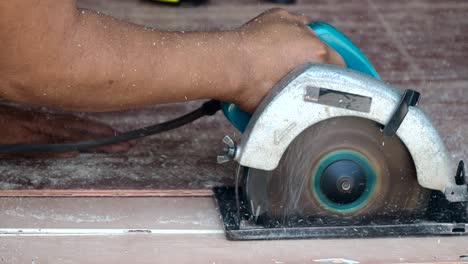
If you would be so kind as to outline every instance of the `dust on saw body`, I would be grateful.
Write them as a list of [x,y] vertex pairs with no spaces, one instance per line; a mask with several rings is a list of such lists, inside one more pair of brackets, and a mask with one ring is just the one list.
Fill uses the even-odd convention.
[[244,177],[245,199],[249,202],[252,214],[258,219],[264,221],[288,221],[292,218],[310,217],[314,218],[343,219],[348,222],[364,222],[387,217],[410,218],[425,212],[430,191],[419,186],[412,158],[405,146],[397,137],[385,138],[382,133],[379,124],[362,118],[344,117],[326,120],[309,128],[295,138],[283,155],[278,167],[272,171],[268,171],[249,168]]
[[[216,191],[217,199],[224,205],[222,211],[225,228],[231,239],[266,239],[309,237],[329,237],[401,234],[443,234],[464,233],[468,215],[465,211],[468,203],[468,184],[464,171],[464,163],[460,162],[457,169],[452,162],[441,138],[428,117],[417,107],[419,93],[412,90],[401,91],[381,81],[378,74],[362,52],[343,34],[324,22],[310,24],[317,36],[341,55],[348,69],[331,65],[308,64],[299,66],[277,83],[251,116],[231,104],[224,104],[223,109],[226,116],[243,134],[238,146],[227,135],[223,141],[228,145],[224,155],[217,157],[220,164],[231,159],[238,162],[242,179],[240,188],[235,188],[234,199],[224,195],[222,190]],[[237,207],[237,217],[232,217],[229,207]],[[263,227],[252,229],[252,222]],[[421,224],[420,220],[427,220],[429,224]],[[249,222],[244,229],[242,220]],[[338,230],[327,226],[341,226]]]
[[[455,182],[456,166],[452,166],[447,152],[440,137],[428,118],[419,108],[404,104],[404,94],[382,82],[353,71],[330,65],[304,65],[278,85],[253,116],[236,151],[235,158],[246,169],[243,186],[247,203],[255,218],[283,219],[298,216],[339,218],[351,221],[364,221],[379,218],[411,218],[425,213],[432,190],[441,191],[450,202],[462,202],[467,200],[467,189]],[[399,112],[404,112],[394,135],[387,135],[383,129]],[[460,190],[457,197],[452,196],[453,190]]]

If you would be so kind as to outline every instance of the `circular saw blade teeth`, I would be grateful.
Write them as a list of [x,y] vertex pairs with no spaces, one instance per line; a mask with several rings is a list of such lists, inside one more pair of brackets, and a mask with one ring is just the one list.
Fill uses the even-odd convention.
[[[382,133],[379,124],[366,119],[355,117],[341,117],[324,121],[305,130],[292,142],[284,154],[277,168],[271,172],[254,169],[249,169],[244,180],[245,198],[254,204],[263,208],[257,213],[273,219],[286,219],[290,217],[344,217],[352,219],[392,218],[410,216],[423,212],[429,198],[429,191],[423,188],[418,184],[414,164],[410,154],[405,146],[398,137],[385,137]],[[364,179],[354,178],[344,175],[329,175],[325,173],[327,168],[339,161],[353,161],[362,171],[366,186],[363,190],[356,189],[356,194],[360,197],[353,197],[342,194],[338,195],[339,187],[334,186],[347,177],[349,181],[345,181],[344,189],[355,180],[360,182]],[[335,155],[335,160],[331,162],[325,159],[331,155]],[[324,181],[330,181],[325,185]]]

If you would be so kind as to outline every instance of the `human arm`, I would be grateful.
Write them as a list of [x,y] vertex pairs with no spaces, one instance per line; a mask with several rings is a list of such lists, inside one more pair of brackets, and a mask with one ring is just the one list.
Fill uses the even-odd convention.
[[2,41],[0,53],[0,97],[20,103],[57,107],[69,110],[90,111],[111,111],[162,103],[211,98],[235,103],[251,113],[261,100],[276,82],[296,66],[306,62],[344,64],[339,55],[321,42],[307,26],[309,18],[278,9],[268,11],[235,30],[207,32],[169,32],[151,29],[117,20],[95,12],[77,9],[74,0],[46,0],[36,1],[27,0],[23,1],[5,1],[0,4],[0,37]]

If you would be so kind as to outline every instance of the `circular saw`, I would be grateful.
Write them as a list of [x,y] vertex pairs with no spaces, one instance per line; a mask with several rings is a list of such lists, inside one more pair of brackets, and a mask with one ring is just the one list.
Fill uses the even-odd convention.
[[[227,136],[223,140],[226,144],[225,153],[217,158],[220,163],[232,160],[239,162],[237,185],[233,190],[219,189],[215,190],[218,202],[227,229],[233,239],[263,239],[309,237],[326,237],[390,234],[397,235],[444,234],[456,231],[466,232],[468,190],[462,161],[458,166],[453,165],[441,138],[429,119],[418,106],[420,94],[412,90],[401,91],[381,81],[376,71],[367,59],[353,43],[335,28],[323,22],[317,22],[310,25],[322,40],[342,55],[348,68],[329,65],[308,64],[298,67],[282,79],[263,100],[252,117],[231,104],[224,104],[223,109],[227,117],[243,134],[239,145]],[[438,211],[435,215],[451,215],[451,220],[428,216],[428,210],[434,211],[435,207]],[[256,229],[248,225],[246,221],[261,227]],[[441,208],[448,208],[452,213],[443,212]],[[460,223],[454,224],[454,219],[458,219]],[[444,221],[453,223],[445,225]]]
[[405,146],[397,137],[385,138],[379,125],[375,122],[361,118],[348,116],[329,119],[308,128],[298,135],[289,145],[276,168],[271,171],[249,168],[245,175],[244,182],[246,199],[251,202],[251,209],[257,219],[265,219],[286,222],[293,217],[323,217],[336,220],[344,219],[348,222],[359,222],[370,221],[388,216],[395,217],[411,217],[424,211],[429,197],[429,191],[418,184],[412,158]]

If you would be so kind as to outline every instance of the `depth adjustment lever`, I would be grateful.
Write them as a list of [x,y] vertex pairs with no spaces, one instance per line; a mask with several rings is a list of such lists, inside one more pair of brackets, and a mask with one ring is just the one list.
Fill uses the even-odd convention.
[[387,124],[383,129],[384,136],[392,136],[396,135],[396,133],[407,114],[410,106],[417,106],[420,98],[420,93],[411,89],[407,89],[404,93],[397,108],[391,117],[389,122]]
[[457,185],[465,185],[465,183],[468,187],[468,179],[466,176],[465,171],[464,162],[465,161],[461,160],[458,165],[456,174],[455,179]]

